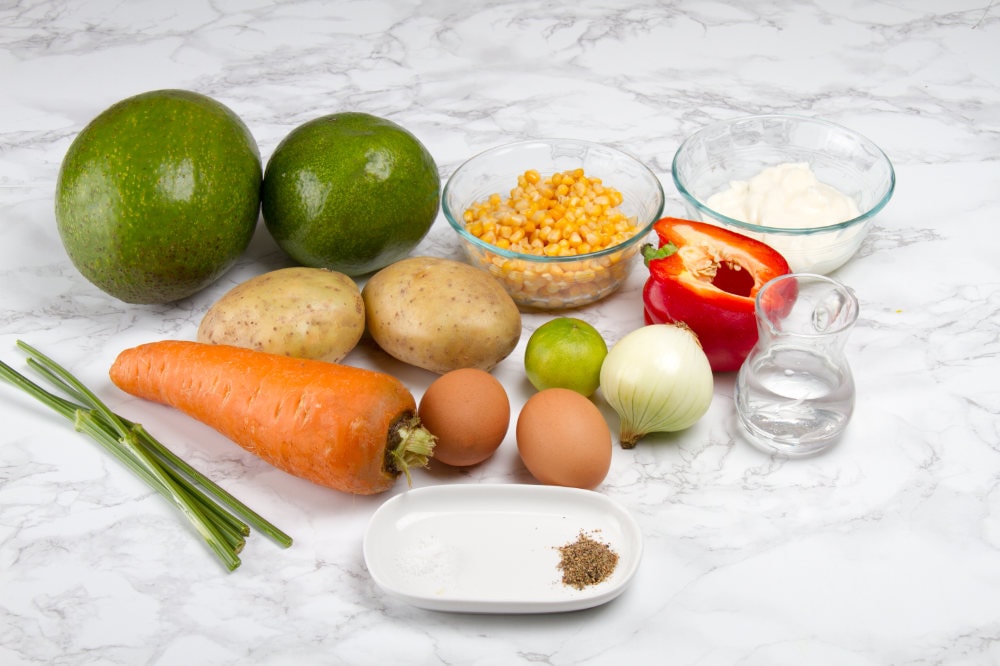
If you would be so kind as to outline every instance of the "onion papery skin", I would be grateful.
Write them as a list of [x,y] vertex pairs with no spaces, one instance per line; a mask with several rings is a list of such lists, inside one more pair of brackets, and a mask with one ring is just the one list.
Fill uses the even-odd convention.
[[710,364],[694,333],[687,326],[672,324],[651,324],[635,330],[616,343],[606,357],[601,370],[601,393],[620,418],[619,438],[622,448],[633,448],[644,435],[656,432],[674,432],[689,428],[704,416],[711,404],[714,390],[714,378]]

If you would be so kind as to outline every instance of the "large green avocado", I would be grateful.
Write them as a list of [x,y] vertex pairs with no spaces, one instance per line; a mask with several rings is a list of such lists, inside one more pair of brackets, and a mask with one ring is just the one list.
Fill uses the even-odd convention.
[[61,239],[72,262],[85,277],[108,294],[128,303],[165,303],[184,298],[208,286],[229,269],[248,246],[259,216],[262,167],[258,147],[248,128],[232,110],[205,95],[183,90],[156,90],[119,101],[92,120],[73,141],[60,167],[56,191],[56,218]]
[[262,211],[265,224],[279,246],[296,261],[306,266],[331,269],[353,276],[368,274],[406,256],[426,235],[438,214],[440,199],[440,176],[432,156],[416,137],[394,122],[365,113],[347,112],[318,117],[296,128],[278,145],[267,164],[262,190]]

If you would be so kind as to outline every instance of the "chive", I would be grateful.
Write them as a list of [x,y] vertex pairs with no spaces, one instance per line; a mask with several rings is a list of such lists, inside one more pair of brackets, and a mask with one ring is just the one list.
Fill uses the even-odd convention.
[[50,393],[25,377],[0,360],[0,376],[73,421],[76,429],[88,435],[123,463],[150,486],[175,503],[186,515],[211,548],[231,572],[239,565],[234,548],[213,524],[209,523],[203,512],[194,506],[189,497],[176,483],[170,484],[165,479],[162,468],[141,453],[139,447],[129,446],[125,437],[116,437],[113,425],[103,418],[100,412],[70,403]]
[[156,439],[140,424],[135,424],[125,421],[133,426],[153,454],[157,456],[161,461],[178,470],[196,483],[200,484],[208,492],[248,523],[256,528],[280,545],[286,548],[291,546],[293,542],[291,537],[266,520],[248,506],[227,491],[215,484],[201,473],[171,451],[164,445]]
[[29,354],[26,364],[73,400],[68,399],[46,390],[0,360],[0,377],[33,397],[73,422],[76,429],[88,435],[147,484],[174,504],[187,518],[228,570],[233,571],[240,565],[239,556],[252,525],[284,548],[293,544],[290,537],[180,458],[155,438],[142,426],[115,413],[71,373],[38,350],[19,340],[16,345]]
[[[103,444],[108,441],[115,441],[114,445],[104,447],[111,453],[145,481],[169,498],[169,491],[152,476],[144,466],[140,464],[127,448],[118,446],[116,433],[104,423],[98,420],[95,425],[100,426],[111,440],[102,435],[96,439]],[[228,532],[244,538],[249,535],[249,527],[233,515],[226,513],[224,509],[214,502],[210,501],[200,492],[194,492],[189,495],[205,511],[211,513],[212,517],[226,524]],[[39,386],[32,384],[29,390],[37,395],[45,394],[45,401],[65,416],[75,422],[78,417],[76,412],[83,410],[79,405],[47,392]],[[60,387],[69,392],[71,387],[62,385],[60,380],[53,374],[47,377],[60,383]],[[166,468],[167,471],[183,484],[183,477],[179,477],[175,469]],[[142,427],[122,419],[131,427],[136,428]],[[37,369],[44,374],[49,372],[40,366]],[[21,378],[21,382],[32,383],[28,380]],[[8,372],[13,372],[8,365]],[[232,543],[239,543],[236,538]],[[205,482],[211,484],[209,480],[205,479]],[[147,436],[143,429],[143,436]]]
[[[174,480],[169,478],[161,467],[140,447],[136,445],[134,438],[126,434],[115,441],[160,485],[164,488],[169,499],[183,512],[209,545],[213,549],[231,572],[241,564],[234,550],[221,533],[217,525],[208,520],[203,511],[192,502],[186,492]],[[94,437],[106,437],[107,433],[98,420],[104,414],[96,410],[77,410],[76,428]]]
[[[201,487],[237,515],[269,537],[281,546],[286,548],[292,545],[292,538],[262,517],[248,506],[227,491],[216,484],[171,451],[148,432],[142,425],[115,414],[119,421],[137,434],[149,451],[169,467],[179,472]],[[65,392],[80,401],[87,401],[91,399],[73,385],[66,382],[62,377],[34,359],[29,358],[27,363]],[[31,350],[30,346],[19,342],[26,349]]]

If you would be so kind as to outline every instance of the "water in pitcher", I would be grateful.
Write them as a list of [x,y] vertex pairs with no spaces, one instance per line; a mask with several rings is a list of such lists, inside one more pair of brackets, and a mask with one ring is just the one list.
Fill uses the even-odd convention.
[[738,413],[748,435],[769,448],[793,455],[804,455],[826,448],[841,435],[853,411],[855,391],[851,372],[808,349],[770,348],[767,353],[753,359],[747,370],[738,375]]
[[735,401],[740,424],[751,442],[765,450],[792,456],[810,455],[827,448],[840,438],[853,413],[855,390],[851,369],[843,352],[844,343],[858,315],[858,302],[852,290],[829,277],[810,274],[789,274],[771,280],[758,291],[755,304],[759,338],[737,374]]

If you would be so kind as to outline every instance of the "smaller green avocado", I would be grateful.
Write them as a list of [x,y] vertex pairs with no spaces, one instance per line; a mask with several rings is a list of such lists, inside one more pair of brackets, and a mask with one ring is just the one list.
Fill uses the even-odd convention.
[[262,213],[266,226],[278,245],[297,262],[308,267],[329,269],[354,276],[370,273],[407,256],[429,231],[440,209],[440,177],[433,157],[415,136],[394,122],[365,113],[345,112],[316,118],[292,130],[277,147],[266,165],[262,190]]
[[262,166],[258,147],[248,128],[232,110],[207,96],[184,90],[156,90],[122,100],[98,115],[77,135],[64,158],[58,176],[55,198],[57,227],[70,260],[87,279],[107,293],[127,303],[145,304],[166,303],[188,297],[211,284],[235,263],[248,246],[259,218]]

